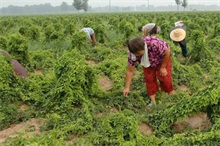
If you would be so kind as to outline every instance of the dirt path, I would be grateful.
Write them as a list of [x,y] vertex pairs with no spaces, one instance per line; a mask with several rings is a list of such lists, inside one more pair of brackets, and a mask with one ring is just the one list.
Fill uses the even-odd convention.
[[196,114],[195,114],[191,116],[187,116],[181,121],[174,123],[173,128],[174,132],[177,133],[181,133],[185,131],[183,130],[190,129],[195,129],[199,130],[204,131],[211,127],[212,124],[208,118],[206,113],[201,112]]
[[111,79],[106,76],[101,76],[99,79],[99,84],[100,88],[104,91],[108,91],[112,89],[113,87],[113,83]]
[[39,135],[41,135],[40,128],[43,124],[42,119],[39,119],[33,118],[27,121],[28,122],[24,122],[17,124],[13,124],[8,128],[4,130],[0,131],[0,143],[4,142],[6,139],[7,138],[12,138],[17,137],[19,131],[20,132],[25,132],[27,136],[34,135],[34,134]]

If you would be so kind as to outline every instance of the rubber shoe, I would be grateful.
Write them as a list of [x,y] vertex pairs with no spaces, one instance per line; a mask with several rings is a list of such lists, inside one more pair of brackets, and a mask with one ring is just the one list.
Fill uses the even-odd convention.
[[149,103],[146,108],[148,109],[146,110],[151,110],[153,106],[153,104],[151,103]]

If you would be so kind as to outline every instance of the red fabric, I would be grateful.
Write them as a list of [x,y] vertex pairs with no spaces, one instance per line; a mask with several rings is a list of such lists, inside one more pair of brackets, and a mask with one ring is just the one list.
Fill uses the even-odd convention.
[[18,61],[14,59],[10,59],[11,58],[10,54],[6,51],[4,50],[0,50],[1,54],[9,58],[11,62],[13,66],[14,72],[18,75],[25,78],[28,77],[28,74],[25,69]]
[[25,78],[28,77],[28,74],[25,69],[17,60],[13,59],[11,59],[12,64],[14,69],[14,72],[18,75]]
[[168,73],[167,76],[164,77],[160,76],[160,65],[156,67],[152,67],[144,68],[143,66],[143,70],[145,78],[147,92],[149,96],[152,95],[156,94],[157,91],[159,91],[159,87],[158,82],[159,79],[161,91],[169,93],[170,92],[174,90],[172,83],[172,75],[171,60],[169,60],[166,67]]

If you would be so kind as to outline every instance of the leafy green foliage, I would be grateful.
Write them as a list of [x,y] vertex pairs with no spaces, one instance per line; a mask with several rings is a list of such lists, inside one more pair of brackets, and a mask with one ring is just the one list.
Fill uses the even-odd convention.
[[28,64],[29,62],[28,47],[27,43],[27,39],[26,39],[22,36],[19,34],[12,34],[10,37],[9,43],[8,45],[9,49],[9,53],[17,60],[22,64]]
[[22,27],[19,29],[19,33],[22,35],[26,36],[28,39],[33,40],[39,40],[40,36],[40,31],[38,27],[34,26],[32,27]]
[[8,42],[6,38],[2,36],[0,36],[0,48],[2,49],[6,49],[8,44]]
[[15,96],[19,94],[15,92],[19,92],[19,90],[16,86],[17,82],[18,82],[18,78],[16,77],[14,72],[13,71],[12,65],[8,58],[2,55],[0,55],[0,62],[1,66],[0,71],[0,96],[1,102],[4,102],[9,103],[15,101],[16,101],[20,98]]
[[98,126],[96,130],[97,131],[92,134],[92,141],[93,145],[136,145],[141,138],[140,132],[138,130],[138,124],[134,117],[134,113],[131,111],[125,110],[125,111],[113,114],[108,117],[105,118]]
[[172,123],[177,120],[178,117],[183,117],[184,115],[188,115],[188,114],[197,112],[210,105],[217,104],[219,100],[219,98],[218,94],[220,86],[218,85],[212,85],[198,92],[191,97],[184,96],[181,100],[171,107],[163,111],[158,112],[160,113],[152,114],[148,115],[149,121],[150,124],[156,128],[156,134],[160,135],[164,135],[164,133],[170,134],[168,133],[172,131],[170,131],[168,130]]
[[86,64],[84,60],[84,56],[80,55],[79,50],[78,52],[75,48],[73,50],[69,52],[69,51],[64,52],[63,56],[60,57],[57,62],[55,66],[55,70],[56,84],[55,88],[51,91],[51,98],[53,99],[54,103],[49,103],[51,102],[46,103],[47,106],[52,107],[55,109],[58,108],[64,109],[73,106],[78,106],[82,105],[82,104],[91,93],[93,93],[92,88],[95,81],[94,75]]
[[220,141],[220,137],[219,136],[220,132],[219,131],[215,131],[215,132],[197,133],[199,132],[190,133],[186,133],[178,135],[175,135],[174,138],[170,139],[169,139],[163,143],[165,144],[163,145],[171,145],[175,146],[184,145],[216,145],[216,146],[218,145]]
[[72,43],[71,41],[72,45],[72,48],[76,48],[80,50],[83,49],[88,48],[89,41],[90,41],[87,37],[85,33],[82,31],[78,31],[80,32],[75,32],[72,37]]
[[214,37],[215,37],[219,36],[220,30],[220,23],[217,23],[214,28]]
[[[69,145],[126,145],[150,146],[161,145],[219,145],[220,112],[219,105],[219,71],[219,38],[218,34],[219,12],[168,13],[164,12],[146,13],[138,12],[136,13],[87,14],[65,15],[23,16],[3,16],[0,22],[0,47],[8,51],[14,58],[19,60],[30,72],[29,77],[24,80],[15,75],[9,59],[0,54],[0,129],[4,129],[14,124],[34,118],[44,118],[44,124],[40,127],[41,135],[33,135],[27,136],[27,131],[19,132],[17,137],[7,139],[4,145],[54,145],[58,146]],[[149,101],[143,81],[143,74],[141,74],[141,66],[137,66],[128,98],[122,95],[127,61],[127,51],[126,43],[131,37],[142,35],[136,31],[137,26],[151,22],[156,22],[161,28],[161,32],[158,36],[164,40],[168,40],[168,32],[176,20],[183,20],[187,27],[187,45],[189,57],[182,61],[177,57],[182,54],[180,48],[169,42],[171,48],[173,72],[173,83],[177,91],[176,95],[169,96],[159,91],[157,96],[158,105],[147,111],[146,106]],[[205,131],[189,129],[180,134],[175,133],[172,128],[174,122],[201,111],[207,113],[212,125]],[[79,31],[84,26],[94,28],[98,43],[95,47],[91,45],[85,33]],[[112,89],[107,91],[100,90],[99,76],[107,76],[113,83]],[[153,127],[152,135],[148,136],[141,132],[139,124],[144,122]],[[22,112],[19,108],[22,104],[26,104],[28,108]],[[177,88],[183,84],[188,90],[182,91]]]
[[48,69],[52,67],[53,67],[55,60],[55,53],[54,55],[53,50],[49,50],[49,49],[47,50],[38,50],[30,52],[30,61],[29,68],[33,70],[41,70]]

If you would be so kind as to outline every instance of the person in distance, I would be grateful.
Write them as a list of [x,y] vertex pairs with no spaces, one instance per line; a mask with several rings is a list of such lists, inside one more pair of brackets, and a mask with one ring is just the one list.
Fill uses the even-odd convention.
[[156,34],[160,33],[160,27],[154,23],[149,23],[143,26],[139,26],[138,29],[139,32],[143,33],[144,36]]
[[175,45],[179,45],[181,47],[182,55],[183,57],[187,57],[188,54],[186,40],[186,27],[183,22],[184,21],[178,21],[174,23],[175,25],[174,27],[170,29],[169,34],[169,38],[173,41]]
[[96,46],[96,38],[94,30],[90,27],[85,27],[81,29],[82,32],[83,30],[86,34],[88,38],[94,46],[95,44]]

